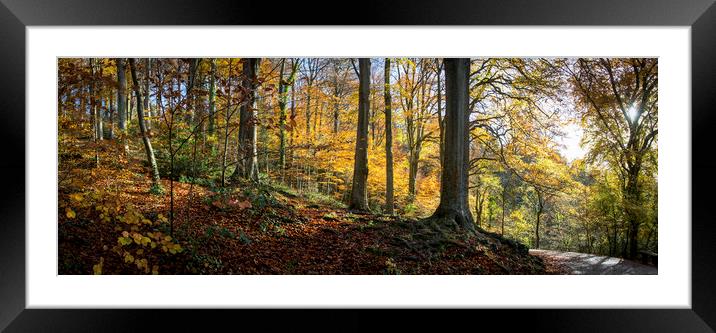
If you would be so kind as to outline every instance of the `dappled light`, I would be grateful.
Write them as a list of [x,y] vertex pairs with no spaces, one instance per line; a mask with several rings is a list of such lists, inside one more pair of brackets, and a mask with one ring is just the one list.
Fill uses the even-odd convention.
[[629,58],[472,58],[396,58],[58,58],[58,273],[62,274],[655,274],[658,245],[658,68],[656,59]]

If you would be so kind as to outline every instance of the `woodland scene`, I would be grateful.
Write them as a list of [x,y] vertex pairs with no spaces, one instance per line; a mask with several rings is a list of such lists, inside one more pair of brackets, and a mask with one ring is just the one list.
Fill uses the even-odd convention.
[[652,58],[373,58],[57,58],[58,190],[58,274],[316,274],[656,274],[658,246],[658,62]]

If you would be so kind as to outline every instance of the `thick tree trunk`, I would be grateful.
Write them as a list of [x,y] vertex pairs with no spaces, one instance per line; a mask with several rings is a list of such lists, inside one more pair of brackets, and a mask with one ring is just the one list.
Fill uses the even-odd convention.
[[368,169],[367,160],[368,138],[370,79],[370,59],[366,58],[359,58],[359,104],[358,121],[355,152],[353,179],[350,198],[349,209],[361,211],[369,211],[367,195],[367,187]]
[[252,58],[242,58],[243,66],[243,75],[242,88],[247,94],[240,107],[240,121],[238,137],[238,157],[236,170],[232,176],[232,179],[241,178],[258,181],[258,168],[256,138],[257,134],[256,125],[256,85],[257,67],[260,59]]
[[475,229],[469,209],[468,196],[469,122],[469,113],[468,109],[470,60],[466,58],[453,58],[444,60],[446,76],[445,157],[443,165],[440,198],[440,204],[432,216],[444,224],[455,225],[460,228],[471,231]]
[[412,150],[414,151],[409,152],[408,160],[409,166],[409,174],[408,193],[410,202],[414,201],[417,194],[417,187],[416,180],[417,182],[418,165],[420,152],[416,150],[418,149],[417,147]]
[[160,178],[156,161],[151,142],[147,134],[147,130],[142,116],[143,112],[142,107],[140,88],[137,78],[136,69],[136,65],[134,59],[130,58],[129,61],[130,72],[137,101],[136,105],[138,120],[140,131],[145,148],[146,155],[151,168],[153,185],[156,187],[161,187]]
[[641,201],[638,184],[638,179],[639,169],[634,168],[629,171],[627,180],[624,204],[625,202],[625,213],[627,220],[629,230],[628,237],[629,247],[628,258],[632,259],[636,259],[639,250],[638,243],[638,238],[639,226],[641,221],[639,211],[638,212]]
[[385,122],[385,134],[386,140],[385,144],[386,156],[386,203],[385,210],[386,214],[394,214],[394,195],[393,172],[392,129],[392,100],[390,84],[390,58],[385,58],[384,81]]

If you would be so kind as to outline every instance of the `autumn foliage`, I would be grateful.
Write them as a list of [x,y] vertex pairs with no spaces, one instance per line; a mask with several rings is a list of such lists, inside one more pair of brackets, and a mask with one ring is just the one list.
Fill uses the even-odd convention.
[[[58,63],[58,220],[60,274],[550,274],[541,260],[527,254],[530,247],[630,257],[632,247],[657,252],[657,68],[656,59],[544,59],[490,58],[470,59],[468,92],[469,160],[464,167],[469,173],[467,196],[476,231],[452,234],[420,222],[435,211],[441,196],[441,172],[445,158],[446,80],[443,58],[395,58],[387,68],[390,82],[386,84],[383,59],[291,58],[234,59],[230,58],[113,59],[59,58]],[[361,95],[367,111],[367,210],[348,211],[353,182]],[[392,143],[394,214],[383,214],[387,198],[386,157],[387,132]],[[386,131],[386,111],[393,117],[390,131]],[[360,95],[361,69],[363,81],[367,94]]]

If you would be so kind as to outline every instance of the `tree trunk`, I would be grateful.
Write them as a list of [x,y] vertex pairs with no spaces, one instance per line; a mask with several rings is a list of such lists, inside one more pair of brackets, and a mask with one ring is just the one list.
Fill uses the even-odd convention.
[[442,169],[444,157],[444,123],[442,113],[442,93],[441,80],[442,64],[437,66],[437,112],[438,116],[439,136],[439,154],[440,165]]
[[139,127],[142,138],[145,148],[146,155],[151,168],[153,185],[158,188],[161,188],[160,179],[157,164],[150,139],[147,134],[147,130],[142,116],[143,112],[142,107],[140,88],[137,78],[135,60],[130,57],[129,62],[130,72],[133,84],[133,86],[137,102],[136,105]]
[[114,99],[113,95],[110,91],[109,94],[108,101],[109,99],[108,108],[108,112],[109,128],[108,126],[109,134],[109,138],[113,140],[115,139],[114,124]]
[[231,75],[232,59],[229,59],[228,66],[227,89],[225,118],[224,135],[224,139],[222,159],[221,168],[221,187],[224,188],[226,184],[226,170],[228,159],[229,128],[230,123],[232,114],[231,109],[231,90],[232,84],[230,79]]
[[296,128],[296,111],[295,88],[295,80],[291,82],[290,88],[291,94],[290,121],[290,132],[288,149],[287,153],[290,159],[288,163],[289,167],[293,168],[295,164],[294,159],[295,159],[294,140],[296,136],[297,132]]
[[260,59],[252,58],[242,58],[243,75],[242,88],[247,94],[240,107],[240,121],[238,137],[238,154],[237,167],[231,179],[235,179],[239,177],[244,179],[258,181],[258,168],[256,138],[257,134],[256,125],[256,110],[255,105],[256,97],[257,67]]
[[390,84],[390,58],[385,58],[384,81],[385,119],[385,135],[386,141],[385,145],[386,153],[386,206],[385,208],[386,214],[394,214],[393,162],[392,139],[392,112],[391,108],[392,104],[392,100]]
[[[98,102],[95,97],[95,106],[96,118],[95,116],[96,124],[97,137],[100,141],[104,140],[104,133],[103,114],[102,110],[104,106],[104,101],[103,97],[100,97]],[[103,68],[101,62],[98,64],[96,60],[94,65],[98,67],[100,79],[103,77]],[[102,88],[101,84],[98,90],[97,88],[95,93],[101,94]]]
[[636,259],[639,250],[638,243],[638,234],[640,221],[639,206],[641,202],[638,184],[638,180],[639,168],[634,168],[629,171],[627,180],[624,204],[625,204],[625,213],[627,220],[629,231],[629,239],[628,237],[629,246],[628,259]]
[[98,135],[99,133],[97,124],[98,122],[98,115],[95,97],[95,77],[94,58],[89,58],[90,75],[91,77],[89,89],[89,96],[91,115],[93,138],[95,149],[95,167],[99,166],[98,141]]
[[418,158],[417,153],[414,149],[409,152],[408,160],[409,166],[409,190],[408,188],[409,201],[412,202],[415,200],[416,192],[416,182],[418,167],[418,162],[419,156]]
[[505,214],[506,212],[506,190],[503,186],[501,202],[502,206],[501,225],[501,235],[504,235]]
[[484,192],[480,193],[480,187],[478,186],[476,190],[476,198],[475,202],[476,206],[476,224],[478,227],[482,227],[481,226],[483,211],[484,204],[485,194]]
[[211,69],[209,91],[209,118],[208,131],[209,135],[213,135],[215,130],[215,118],[216,110],[215,99],[216,93],[215,88],[216,82],[215,84],[216,78],[216,59],[212,58],[211,61]]
[[339,123],[339,102],[340,98],[339,94],[338,75],[338,73],[335,73],[334,80],[334,101],[333,124],[333,133],[336,134],[338,133]]
[[471,213],[469,212],[468,193],[469,131],[469,113],[468,108],[470,60],[466,58],[453,58],[444,60],[446,76],[445,155],[441,181],[440,204],[431,217],[440,220],[442,224],[454,225],[465,230],[473,231],[474,227]]
[[145,62],[145,71],[144,76],[145,82],[144,89],[145,93],[143,103],[145,117],[142,118],[145,119],[145,126],[147,131],[151,133],[152,127],[152,116],[150,100],[150,83],[151,63],[151,59],[146,57]]
[[306,142],[310,142],[310,138],[311,116],[311,95],[312,81],[309,80],[307,83],[306,90],[307,92],[306,97],[305,116],[306,120],[305,138]]
[[369,108],[370,80],[370,58],[359,58],[359,94],[358,121],[356,141],[353,177],[350,200],[349,209],[360,211],[369,211],[367,195],[367,189],[368,167],[367,163]]
[[287,79],[284,79],[284,74],[286,59],[283,59],[280,66],[279,89],[279,103],[280,115],[279,124],[280,136],[279,161],[282,172],[282,176],[286,166],[286,125],[288,97],[288,86],[293,83],[298,66],[298,61],[294,60],[291,71]]
[[538,199],[538,205],[536,215],[535,237],[535,248],[538,249],[540,248],[540,229],[541,215],[543,211],[544,206],[543,201],[543,197],[542,193],[538,190],[536,190],[537,195]]

